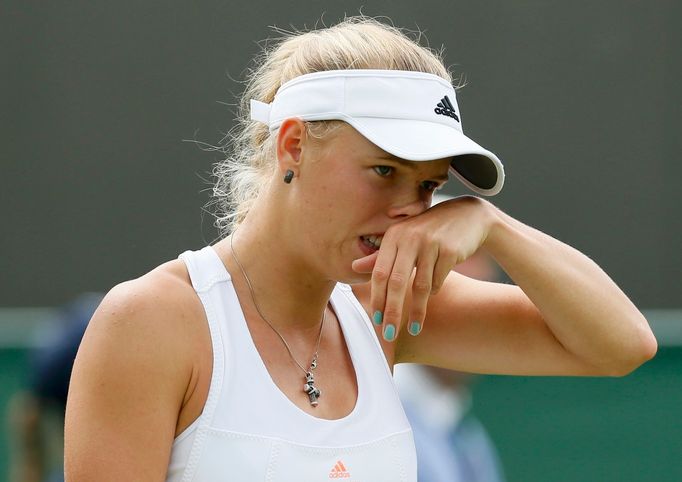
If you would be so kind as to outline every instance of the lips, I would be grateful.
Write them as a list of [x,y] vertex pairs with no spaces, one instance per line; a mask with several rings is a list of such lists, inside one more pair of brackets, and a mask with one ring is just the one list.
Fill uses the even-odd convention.
[[361,236],[362,241],[369,246],[374,248],[375,249],[379,249],[381,245],[381,243],[383,239],[383,235],[364,235],[366,236]]
[[362,251],[367,255],[373,254],[375,252],[380,248],[383,235],[365,235],[359,237],[359,244]]

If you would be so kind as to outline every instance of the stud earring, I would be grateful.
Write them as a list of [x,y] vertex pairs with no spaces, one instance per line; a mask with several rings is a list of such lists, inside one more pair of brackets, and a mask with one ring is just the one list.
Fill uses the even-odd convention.
[[286,184],[290,184],[294,176],[294,172],[291,170],[287,170],[285,175],[284,177],[284,181]]

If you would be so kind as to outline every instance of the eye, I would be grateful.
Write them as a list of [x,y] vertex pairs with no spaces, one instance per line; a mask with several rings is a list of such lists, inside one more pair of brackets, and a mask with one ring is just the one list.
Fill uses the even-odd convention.
[[432,192],[436,191],[439,187],[439,183],[434,181],[425,181],[421,183],[422,188],[428,192]]
[[379,166],[374,166],[373,168],[377,174],[381,176],[382,177],[387,177],[393,172],[394,168],[390,166],[381,165]]

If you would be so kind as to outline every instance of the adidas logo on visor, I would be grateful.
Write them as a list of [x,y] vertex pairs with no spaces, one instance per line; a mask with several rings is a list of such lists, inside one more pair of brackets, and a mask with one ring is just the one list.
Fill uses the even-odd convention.
[[458,117],[450,100],[447,95],[441,99],[434,111],[436,114],[448,116],[454,118],[458,123],[460,118]]

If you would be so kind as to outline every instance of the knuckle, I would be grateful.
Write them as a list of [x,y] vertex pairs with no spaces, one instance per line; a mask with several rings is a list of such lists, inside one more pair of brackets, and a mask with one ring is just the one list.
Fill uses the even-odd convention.
[[397,272],[393,272],[390,276],[389,282],[389,286],[394,289],[398,288],[402,288],[405,284],[406,280],[406,276],[401,273]]
[[451,246],[441,246],[439,250],[439,258],[442,258],[448,260],[455,258],[456,258],[457,249]]
[[388,279],[389,275],[388,271],[381,267],[375,267],[373,274],[374,279],[379,282],[384,282]]
[[394,236],[398,234],[401,228],[400,227],[399,222],[398,224],[394,224],[388,227],[385,232],[384,234],[384,238]]
[[432,232],[426,232],[422,234],[422,237],[425,242],[429,244],[432,244],[438,241],[437,236]]
[[430,293],[432,288],[431,283],[426,280],[415,280],[414,284],[413,285],[413,291],[417,294],[424,295]]
[[384,312],[384,320],[392,321],[400,319],[402,314],[400,309],[396,307],[386,307],[385,311]]
[[414,229],[401,229],[400,232],[400,239],[404,241],[410,241],[414,240],[417,236],[418,232]]
[[423,239],[424,235],[423,233],[419,231],[414,229],[410,229],[403,233],[403,238],[407,243],[411,244],[415,244],[419,243],[419,241]]
[[439,253],[439,261],[443,262],[448,268],[454,267],[457,263],[461,261],[458,250],[448,249]]

